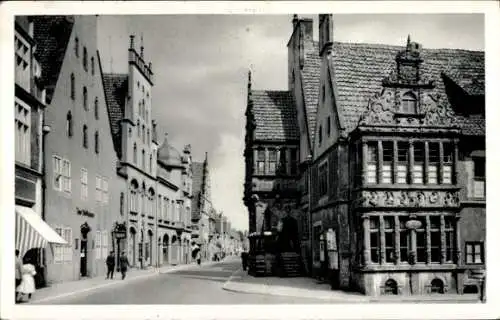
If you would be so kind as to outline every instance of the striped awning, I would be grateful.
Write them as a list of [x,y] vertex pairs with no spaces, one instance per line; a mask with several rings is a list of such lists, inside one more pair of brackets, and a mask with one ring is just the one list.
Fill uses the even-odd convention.
[[29,250],[33,248],[41,248],[45,247],[47,243],[67,244],[67,242],[58,234],[44,221],[41,218],[33,209],[21,206],[16,206],[15,211],[16,209],[16,247],[20,252],[21,258]]

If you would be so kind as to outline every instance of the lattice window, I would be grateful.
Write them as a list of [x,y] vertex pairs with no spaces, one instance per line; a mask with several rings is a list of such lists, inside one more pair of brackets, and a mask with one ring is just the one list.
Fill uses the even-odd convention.
[[367,168],[366,179],[367,183],[374,184],[376,184],[378,179],[377,178],[377,166],[378,154],[377,150],[378,150],[376,142],[370,142],[367,146],[368,151],[367,158]]
[[396,183],[401,184],[407,184],[408,182],[408,175],[409,153],[409,147],[408,142],[398,142],[397,146],[398,150],[397,149],[398,156],[396,168]]
[[391,141],[385,141],[382,143],[383,153],[382,175],[382,183],[388,184],[392,184],[393,182],[393,173],[392,166],[394,155],[393,146],[393,142]]
[[371,261],[375,263],[379,263],[380,261],[380,257],[379,253],[380,247],[380,233],[379,226],[380,228],[379,217],[377,216],[373,217],[370,217],[370,249]]
[[423,183],[424,165],[425,151],[423,142],[415,142],[414,145],[414,164],[412,170],[412,182],[416,184],[421,184]]
[[25,164],[28,166],[31,166],[31,109],[28,105],[21,101],[16,98],[15,101],[15,147],[16,153],[15,160]]

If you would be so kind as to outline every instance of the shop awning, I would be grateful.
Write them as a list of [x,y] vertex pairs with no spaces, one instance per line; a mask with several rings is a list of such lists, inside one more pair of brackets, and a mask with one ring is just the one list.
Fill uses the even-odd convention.
[[15,206],[16,214],[16,247],[20,252],[21,258],[29,249],[36,248],[41,248],[45,247],[47,243],[67,244],[68,243],[44,221],[41,218],[35,211],[30,208],[21,206]]

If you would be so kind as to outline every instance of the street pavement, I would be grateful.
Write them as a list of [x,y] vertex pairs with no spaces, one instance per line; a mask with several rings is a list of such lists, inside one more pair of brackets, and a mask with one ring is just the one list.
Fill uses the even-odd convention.
[[199,266],[163,273],[122,282],[118,277],[113,280],[105,280],[117,282],[116,284],[83,291],[53,299],[46,300],[38,302],[34,301],[29,304],[70,304],[74,305],[139,304],[269,304],[328,303],[328,301],[297,297],[286,297],[228,291],[223,289],[223,285],[235,274],[241,269],[241,260],[231,256],[224,261],[213,264]]

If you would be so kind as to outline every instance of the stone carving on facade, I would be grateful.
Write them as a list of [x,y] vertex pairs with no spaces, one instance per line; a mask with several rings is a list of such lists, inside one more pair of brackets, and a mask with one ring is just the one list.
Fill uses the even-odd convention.
[[447,100],[440,97],[440,95],[428,93],[426,93],[421,96],[420,110],[425,116],[423,120],[423,124],[430,126],[452,126],[456,124],[456,119],[455,114],[452,109]]
[[368,108],[362,115],[359,122],[359,125],[389,124],[392,124],[394,121],[394,91],[388,90],[384,88],[380,93],[376,93],[373,97],[369,99],[368,104]]
[[356,207],[415,207],[419,208],[432,207],[459,207],[458,191],[430,191],[432,190],[413,191],[399,190],[401,191],[361,191],[354,203]]

